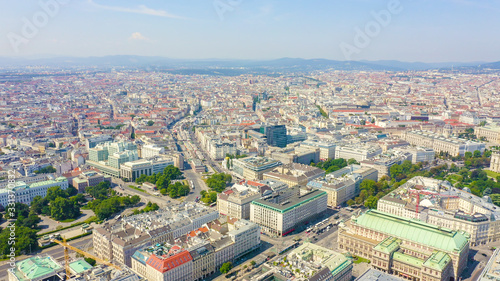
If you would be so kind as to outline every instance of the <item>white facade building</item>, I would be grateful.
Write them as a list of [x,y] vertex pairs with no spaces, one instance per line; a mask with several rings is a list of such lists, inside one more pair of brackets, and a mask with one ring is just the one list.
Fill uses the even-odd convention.
[[36,195],[37,196],[45,197],[47,195],[47,191],[50,187],[59,186],[64,190],[68,188],[69,184],[67,179],[64,177],[59,177],[54,180],[49,180],[37,182],[33,183],[29,185],[21,181],[16,182],[12,187],[8,185],[4,188],[0,189],[0,205],[5,207],[11,202],[17,202],[25,204],[30,205]]

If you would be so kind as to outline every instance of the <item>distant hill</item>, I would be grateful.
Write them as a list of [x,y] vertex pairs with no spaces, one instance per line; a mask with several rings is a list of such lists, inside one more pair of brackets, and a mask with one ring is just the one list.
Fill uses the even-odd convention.
[[177,59],[153,56],[116,55],[114,56],[92,57],[53,57],[41,58],[37,57],[27,58],[12,58],[0,57],[0,67],[18,67],[34,65],[43,65],[57,67],[64,67],[93,66],[105,68],[120,67],[133,67],[160,70],[194,70],[195,73],[204,73],[219,74],[215,69],[223,68],[231,69],[230,73],[269,72],[293,72],[334,69],[337,70],[384,70],[395,71],[435,69],[457,67],[475,67],[479,66],[486,68],[500,69],[500,62],[487,63],[483,62],[464,63],[458,62],[433,63],[411,62],[404,62],[393,60],[367,61],[342,61],[322,59],[283,58],[271,60],[234,60],[212,59],[199,60]]
[[482,64],[479,66],[482,68],[496,69],[500,69],[500,61],[495,62]]

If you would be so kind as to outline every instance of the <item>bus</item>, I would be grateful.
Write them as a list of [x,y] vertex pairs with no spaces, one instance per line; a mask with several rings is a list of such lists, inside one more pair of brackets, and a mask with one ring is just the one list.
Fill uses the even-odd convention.
[[213,202],[215,203],[210,204],[210,207],[212,207],[216,206],[217,202]]

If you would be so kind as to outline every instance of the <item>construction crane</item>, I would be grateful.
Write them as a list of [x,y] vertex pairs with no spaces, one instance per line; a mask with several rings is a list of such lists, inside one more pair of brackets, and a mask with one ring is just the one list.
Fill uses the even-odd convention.
[[[420,202],[420,195],[430,195],[442,197],[453,198],[458,198],[458,196],[454,195],[449,195],[443,194],[436,192],[424,190],[412,189],[408,189],[409,193],[416,196],[416,218],[418,219],[419,210]],[[449,198],[446,202],[447,206],[446,209],[448,209],[448,206]]]
[[109,262],[99,258],[91,254],[72,246],[67,243],[65,238],[64,237],[62,242],[56,239],[52,239],[52,241],[64,247],[65,265],[66,275],[66,279],[70,279],[71,271],[70,273],[69,260],[69,255],[68,250],[70,249],[84,256],[85,257],[91,258],[100,263],[105,265],[110,266],[118,270],[122,269],[118,266]]

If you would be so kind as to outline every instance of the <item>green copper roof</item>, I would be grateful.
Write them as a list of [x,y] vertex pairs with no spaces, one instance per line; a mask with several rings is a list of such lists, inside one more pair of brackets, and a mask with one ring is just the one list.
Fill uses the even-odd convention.
[[393,252],[398,249],[402,241],[401,240],[394,237],[389,237],[385,239],[377,245],[376,245],[374,249],[381,252],[389,254]]
[[30,280],[39,278],[49,274],[54,273],[63,268],[52,259],[53,258],[47,257],[43,257],[35,256],[37,257],[30,258],[16,263],[17,270],[16,275],[20,280]]
[[449,262],[451,262],[451,257],[446,253],[440,251],[436,251],[424,262],[424,266],[426,266],[436,270],[441,271],[445,269]]
[[77,274],[79,274],[92,268],[92,266],[83,259],[76,261],[69,264],[70,268]]
[[39,187],[37,186],[42,186],[50,184],[55,184],[67,181],[67,179],[63,177],[60,177],[55,180],[49,180],[45,181],[37,182],[34,183],[29,185],[30,188]]
[[393,259],[416,267],[421,267],[424,262],[424,261],[415,257],[399,252],[395,252],[393,255]]
[[352,220],[357,224],[398,238],[415,242],[448,252],[457,251],[461,251],[468,243],[468,239],[464,232],[459,232],[425,223],[417,220],[409,219],[404,218],[375,210],[370,210]]

